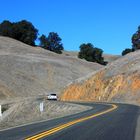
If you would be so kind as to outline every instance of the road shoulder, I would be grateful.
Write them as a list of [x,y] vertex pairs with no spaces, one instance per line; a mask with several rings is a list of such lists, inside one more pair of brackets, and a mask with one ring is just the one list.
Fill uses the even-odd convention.
[[140,111],[139,109],[139,114],[137,122],[136,133],[135,140],[140,140]]

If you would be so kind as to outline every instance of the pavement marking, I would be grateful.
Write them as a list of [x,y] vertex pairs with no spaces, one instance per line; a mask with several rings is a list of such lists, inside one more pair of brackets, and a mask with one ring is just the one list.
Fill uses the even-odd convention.
[[94,118],[101,115],[108,113],[118,108],[118,106],[114,104],[108,104],[112,106],[112,108],[106,110],[92,115],[90,116],[78,119],[75,120],[61,125],[53,128],[44,132],[38,134],[25,139],[26,140],[38,140],[44,137],[46,137],[57,132],[66,128],[75,124],[88,120],[92,118]]

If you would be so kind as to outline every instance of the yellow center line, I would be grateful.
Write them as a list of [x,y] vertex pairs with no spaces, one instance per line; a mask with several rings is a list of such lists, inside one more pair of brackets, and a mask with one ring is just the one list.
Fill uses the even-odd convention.
[[113,104],[109,104],[113,107],[111,108],[106,110],[98,113],[96,114],[94,114],[90,116],[82,118],[69,122],[65,124],[63,124],[61,125],[46,131],[30,137],[25,139],[26,140],[39,140],[39,139],[50,135],[55,133],[56,132],[57,132],[68,127],[78,123],[81,122],[85,121],[89,119],[94,118],[101,115],[105,114],[114,110],[117,108],[117,105]]

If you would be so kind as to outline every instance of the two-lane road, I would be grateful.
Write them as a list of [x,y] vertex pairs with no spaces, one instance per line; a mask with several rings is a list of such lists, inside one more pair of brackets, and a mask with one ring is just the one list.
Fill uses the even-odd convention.
[[120,104],[114,105],[101,104],[85,103],[85,105],[88,105],[94,107],[90,110],[84,112],[69,116],[57,119],[52,120],[24,126],[11,129],[3,131],[0,132],[0,140],[21,140],[19,139],[34,140],[42,139],[45,140],[135,140],[135,136],[136,130],[137,120],[139,113],[139,107],[131,105]]

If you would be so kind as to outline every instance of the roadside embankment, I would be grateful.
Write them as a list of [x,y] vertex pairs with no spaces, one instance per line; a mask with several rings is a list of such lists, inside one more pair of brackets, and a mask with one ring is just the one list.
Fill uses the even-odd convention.
[[[37,99],[31,98],[29,99],[19,99],[18,102],[13,102],[13,104],[11,100],[10,104],[10,108],[4,112],[1,118],[0,119],[0,129],[4,129],[30,123],[41,121],[48,120],[52,119],[69,115],[77,113],[90,109],[91,107],[75,104],[63,102],[55,101],[49,101],[45,99]],[[43,102],[43,112],[40,112],[40,103]]]

